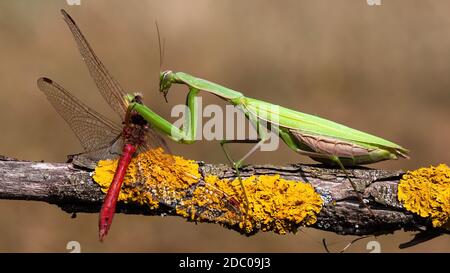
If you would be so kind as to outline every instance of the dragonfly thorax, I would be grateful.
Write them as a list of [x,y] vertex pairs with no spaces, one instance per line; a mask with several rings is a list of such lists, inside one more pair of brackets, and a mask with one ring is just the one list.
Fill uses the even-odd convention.
[[147,126],[148,128],[148,122],[140,115],[136,113],[132,113],[130,117],[130,122],[132,125],[143,126]]

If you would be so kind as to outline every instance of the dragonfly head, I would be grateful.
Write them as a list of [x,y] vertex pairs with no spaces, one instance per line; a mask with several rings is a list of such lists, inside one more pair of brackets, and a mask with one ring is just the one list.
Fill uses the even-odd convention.
[[125,100],[126,100],[128,104],[134,103],[143,104],[143,97],[142,93],[135,93],[131,94],[126,94],[125,96]]
[[163,95],[167,103],[167,95],[170,88],[174,80],[174,75],[173,71],[167,70],[160,73],[160,91]]

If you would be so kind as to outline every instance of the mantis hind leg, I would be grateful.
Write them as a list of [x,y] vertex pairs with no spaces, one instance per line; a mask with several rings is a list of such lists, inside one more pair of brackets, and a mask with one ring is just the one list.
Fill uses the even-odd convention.
[[346,177],[349,181],[357,196],[359,200],[369,212],[374,217],[374,213],[364,201],[362,194],[358,191],[357,187],[353,180],[350,177],[348,172],[345,168],[338,156],[333,155],[321,154],[320,153],[301,150],[297,148],[296,151],[300,154],[310,157],[320,158],[327,159],[333,162],[340,167],[340,168],[344,173]]
[[364,201],[362,194],[358,191],[355,183],[351,180],[349,175],[347,171],[341,161],[337,156],[332,156],[331,160],[338,164],[341,169],[345,174],[347,178],[351,184],[353,188],[356,193],[359,200],[367,209],[372,216],[374,216],[374,213]]

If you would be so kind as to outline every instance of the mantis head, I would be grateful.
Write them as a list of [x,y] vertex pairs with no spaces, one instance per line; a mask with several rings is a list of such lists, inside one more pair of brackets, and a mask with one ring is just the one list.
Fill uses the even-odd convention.
[[174,75],[173,71],[167,70],[160,73],[160,84],[159,91],[164,94],[163,95],[167,103],[167,95],[170,88],[174,80]]

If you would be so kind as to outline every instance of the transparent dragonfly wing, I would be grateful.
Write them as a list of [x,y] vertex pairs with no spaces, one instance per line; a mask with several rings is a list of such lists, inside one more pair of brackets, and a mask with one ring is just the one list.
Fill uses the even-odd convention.
[[119,116],[123,121],[127,108],[127,104],[124,98],[125,93],[119,84],[112,76],[97,56],[76,24],[69,14],[63,10],[61,10],[64,19],[73,35],[79,50],[89,70],[90,74],[94,80],[101,94],[111,107]]
[[[124,120],[128,105],[124,98],[125,92],[118,82],[112,76],[97,56],[76,24],[69,14],[63,10],[61,10],[64,19],[73,35],[79,50],[89,70],[90,74],[94,80],[101,94],[115,112],[120,116],[121,120]],[[138,151],[144,151],[150,148],[163,147],[169,154],[170,151],[165,140],[150,126],[146,133],[144,143],[138,146]]]
[[140,144],[137,151],[140,152],[144,152],[150,149],[161,148],[168,154],[172,154],[170,149],[167,143],[163,137],[155,130],[150,126],[150,128],[149,128],[144,136],[144,140],[141,146]]
[[100,150],[104,148],[111,147],[114,142],[120,137],[122,130],[120,126],[106,118],[84,104],[61,86],[50,79],[46,78],[40,78],[37,83],[38,87],[46,96],[49,101],[58,113],[69,125],[72,130],[80,141],[85,151],[91,151]]
[[87,168],[92,170],[96,168],[99,161],[107,159],[112,160],[119,158],[122,152],[124,144],[122,135],[118,135],[111,145],[109,145],[92,150],[77,154],[70,155],[68,156],[71,163],[76,166]]

